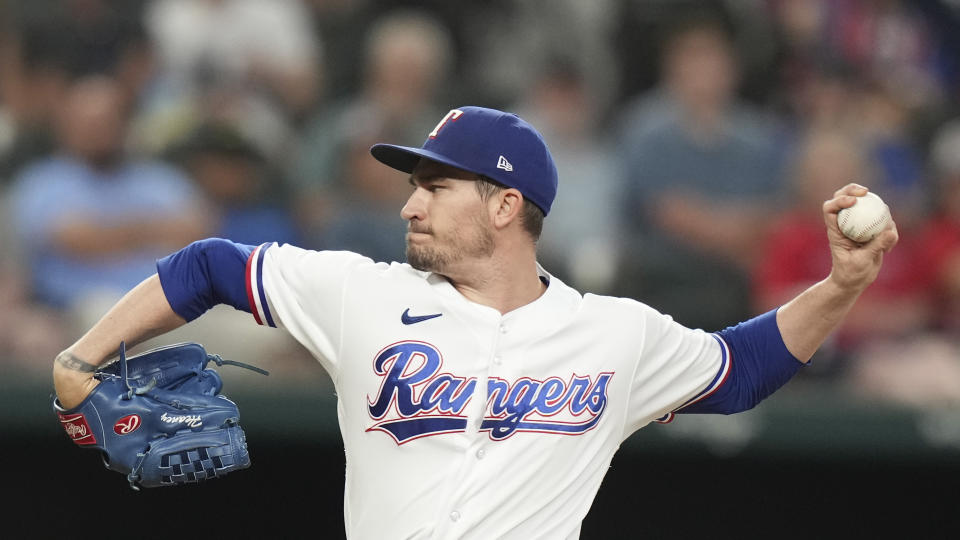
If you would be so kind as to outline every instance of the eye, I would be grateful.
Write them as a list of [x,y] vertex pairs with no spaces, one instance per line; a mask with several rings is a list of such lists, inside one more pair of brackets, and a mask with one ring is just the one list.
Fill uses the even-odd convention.
[[410,183],[414,191],[419,188],[421,188],[431,193],[434,193],[442,189],[446,189],[448,186],[438,179],[432,177],[430,178],[423,178],[415,182],[411,176]]
[[430,193],[434,193],[440,190],[446,189],[446,187],[443,183],[434,181],[424,182],[421,186]]

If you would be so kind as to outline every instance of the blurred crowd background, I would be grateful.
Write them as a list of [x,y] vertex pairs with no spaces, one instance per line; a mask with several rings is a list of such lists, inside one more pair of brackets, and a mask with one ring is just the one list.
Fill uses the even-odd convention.
[[[840,383],[856,394],[916,406],[955,404],[960,398],[960,2],[947,0],[734,0],[723,2],[668,0],[487,0],[483,1],[267,0],[0,0],[0,353],[5,363],[46,378],[54,355],[79,337],[118,297],[155,271],[155,260],[197,239],[216,235],[244,243],[287,242],[314,249],[349,249],[379,260],[403,260],[405,177],[370,158],[370,144],[383,141],[417,146],[450,108],[477,104],[514,111],[542,130],[559,166],[560,190],[539,246],[541,261],[550,272],[583,291],[638,298],[689,326],[715,331],[775,307],[829,273],[830,263],[820,205],[848,181],[865,185],[889,202],[902,238],[880,275],[839,330],[798,377],[812,384]],[[248,315],[218,308],[187,329],[210,349],[243,362],[305,354],[279,332],[260,332]]]

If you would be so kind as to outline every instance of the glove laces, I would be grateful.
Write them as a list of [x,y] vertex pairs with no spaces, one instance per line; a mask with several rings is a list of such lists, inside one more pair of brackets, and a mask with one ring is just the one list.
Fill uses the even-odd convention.
[[231,365],[240,367],[268,376],[269,372],[255,366],[241,362],[223,359],[219,354],[208,354],[207,357],[208,361],[212,361],[218,365],[216,366]]

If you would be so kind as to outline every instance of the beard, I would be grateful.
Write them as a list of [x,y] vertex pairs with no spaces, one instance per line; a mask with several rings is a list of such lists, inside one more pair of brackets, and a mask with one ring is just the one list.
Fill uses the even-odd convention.
[[469,230],[465,231],[463,227],[457,226],[448,233],[438,235],[434,233],[432,228],[422,228],[415,226],[412,222],[408,228],[410,232],[429,234],[434,238],[430,245],[413,245],[407,239],[406,254],[407,262],[414,268],[421,271],[426,271],[443,274],[453,266],[469,258],[486,258],[492,255],[494,248],[494,240],[489,223],[476,216],[470,219]]

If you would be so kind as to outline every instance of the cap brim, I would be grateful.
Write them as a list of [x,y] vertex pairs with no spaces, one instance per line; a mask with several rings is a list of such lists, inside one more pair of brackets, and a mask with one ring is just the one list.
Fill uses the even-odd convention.
[[477,173],[465,166],[440,154],[419,148],[380,143],[372,146],[370,150],[372,156],[379,161],[390,167],[403,172],[412,173],[422,157],[471,172]]

